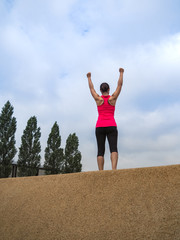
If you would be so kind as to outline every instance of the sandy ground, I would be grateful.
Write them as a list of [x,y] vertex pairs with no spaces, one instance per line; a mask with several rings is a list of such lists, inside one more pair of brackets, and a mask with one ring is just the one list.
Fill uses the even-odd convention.
[[111,240],[180,240],[180,165],[173,165],[171,166],[133,169],[110,171],[101,171],[70,174],[20,178],[0,179],[0,239],[3,240],[67,240]]

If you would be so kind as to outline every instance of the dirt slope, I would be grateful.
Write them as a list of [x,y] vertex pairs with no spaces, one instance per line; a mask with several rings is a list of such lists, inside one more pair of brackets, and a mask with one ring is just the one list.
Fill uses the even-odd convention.
[[107,240],[111,239],[124,240],[180,240],[180,165],[174,165],[170,166],[133,169],[110,171],[104,171],[88,172],[72,174],[21,178],[0,179],[0,239],[3,240],[61,240]]

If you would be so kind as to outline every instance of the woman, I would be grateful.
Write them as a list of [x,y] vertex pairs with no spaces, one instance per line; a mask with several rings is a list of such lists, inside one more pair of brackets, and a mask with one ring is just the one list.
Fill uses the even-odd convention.
[[103,82],[100,86],[100,90],[102,94],[101,96],[98,95],[95,90],[91,79],[91,72],[87,73],[87,75],[90,91],[92,95],[96,102],[99,116],[96,125],[96,136],[98,149],[97,160],[99,170],[103,170],[104,168],[104,163],[105,143],[106,137],[107,137],[109,144],[111,154],[111,158],[112,168],[113,170],[117,169],[118,156],[117,143],[118,132],[117,131],[117,125],[114,118],[115,105],[118,97],[121,91],[122,86],[123,82],[123,76],[124,70],[125,69],[121,68],[119,70],[120,74],[116,90],[110,97],[109,93],[110,89],[108,84]]

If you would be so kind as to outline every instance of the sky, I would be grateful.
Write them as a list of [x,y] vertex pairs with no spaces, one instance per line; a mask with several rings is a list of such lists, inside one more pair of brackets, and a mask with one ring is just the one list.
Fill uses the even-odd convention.
[[[58,123],[62,140],[61,147],[65,147],[67,136],[75,132],[79,140],[79,146],[82,156],[83,171],[97,171],[97,165],[96,161],[97,151],[95,133],[95,125],[98,117],[96,103],[90,94],[86,74],[91,71],[94,88],[100,94],[99,87],[102,82],[109,82],[111,95],[115,90],[119,76],[119,68],[124,67],[124,80],[122,90],[116,105],[115,117],[118,127],[118,148],[119,154],[118,169],[168,165],[180,163],[180,37],[180,2],[176,0],[68,0],[0,0],[0,110],[9,99],[14,108],[14,115],[17,119],[16,146],[19,149],[23,132],[27,124],[28,119],[33,116],[37,117],[38,125],[41,129],[41,165],[44,161],[44,152],[49,134],[54,123]],[[110,170],[111,166],[108,143],[106,143],[105,170]],[[14,160],[17,161],[18,152]]]

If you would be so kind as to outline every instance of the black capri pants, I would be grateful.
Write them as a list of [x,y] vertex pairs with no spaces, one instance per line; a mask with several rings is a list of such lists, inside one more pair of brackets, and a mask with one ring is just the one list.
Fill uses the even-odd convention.
[[111,154],[113,152],[118,152],[117,147],[117,142],[118,134],[117,127],[115,126],[111,126],[109,127],[97,127],[96,130],[96,136],[98,149],[98,153],[97,156],[104,156],[105,150],[105,145],[106,137],[107,137],[109,144]]

